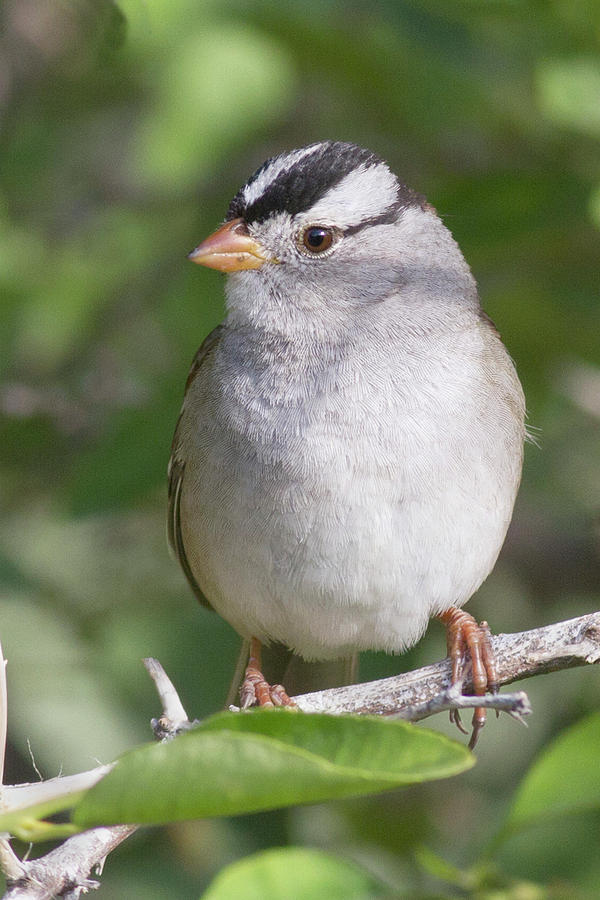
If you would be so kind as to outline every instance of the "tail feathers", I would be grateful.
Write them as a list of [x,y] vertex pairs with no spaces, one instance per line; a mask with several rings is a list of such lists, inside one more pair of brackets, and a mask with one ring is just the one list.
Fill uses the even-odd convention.
[[[314,662],[308,662],[281,644],[273,644],[262,648],[262,671],[269,684],[282,684],[290,696],[298,695],[354,683],[358,677],[358,654],[333,660]],[[239,689],[247,662],[249,651],[249,640],[243,640],[233,679],[227,697],[226,706],[239,703]]]

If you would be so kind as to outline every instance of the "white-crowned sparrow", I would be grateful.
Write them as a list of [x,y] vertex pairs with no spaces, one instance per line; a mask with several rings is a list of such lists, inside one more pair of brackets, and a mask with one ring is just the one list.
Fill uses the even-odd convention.
[[[400,652],[420,639],[432,615],[445,621],[456,680],[466,647],[472,656],[474,689],[480,694],[493,685],[494,671],[486,630],[460,609],[491,571],[504,540],[520,479],[524,436],[524,398],[516,372],[493,324],[481,310],[474,279],[453,237],[424,199],[405,186],[375,154],[352,144],[326,141],[271,158],[256,171],[231,202],[224,224],[189,255],[194,262],[226,272],[227,319],[205,339],[192,365],[170,459],[170,541],[192,587],[251,644],[251,657],[242,689],[242,705],[288,702],[283,687],[271,687],[260,673],[261,642],[279,642],[309,661],[350,657],[364,648]],[[474,717],[473,743],[485,715],[479,710]]]

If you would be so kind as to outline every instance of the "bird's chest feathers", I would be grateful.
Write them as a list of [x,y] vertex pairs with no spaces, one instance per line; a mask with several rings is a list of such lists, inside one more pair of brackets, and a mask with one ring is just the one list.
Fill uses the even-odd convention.
[[460,418],[468,417],[469,400],[447,377],[444,363],[437,364],[429,353],[399,355],[386,364],[378,347],[370,351],[378,356],[378,365],[372,365],[369,348],[346,349],[342,355],[331,349],[326,357],[286,350],[231,368],[216,360],[210,392],[218,391],[218,402],[210,404],[214,415],[200,423],[204,440],[214,449],[215,440],[223,445],[219,459],[242,490],[264,492],[267,483],[274,493],[310,495],[312,502],[325,501],[332,493],[353,498],[364,491],[373,505],[379,492],[389,497],[390,483],[401,499],[431,487],[432,472],[439,470],[444,456],[444,468],[452,467],[454,438],[461,430]]

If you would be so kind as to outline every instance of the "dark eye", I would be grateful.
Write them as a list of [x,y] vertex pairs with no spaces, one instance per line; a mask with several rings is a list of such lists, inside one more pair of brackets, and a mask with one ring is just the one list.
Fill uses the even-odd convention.
[[320,226],[312,226],[305,229],[301,236],[301,240],[302,246],[312,254],[320,254],[327,250],[332,246],[334,235],[332,229]]

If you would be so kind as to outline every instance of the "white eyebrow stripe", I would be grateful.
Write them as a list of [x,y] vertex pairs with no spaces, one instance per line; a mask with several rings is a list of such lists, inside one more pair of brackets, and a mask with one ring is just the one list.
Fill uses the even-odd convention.
[[275,180],[282,173],[288,171],[297,163],[305,157],[314,153],[322,146],[322,143],[318,143],[274,158],[273,162],[253,181],[244,187],[243,192],[243,196],[246,206],[250,206],[254,203],[264,194],[266,190]]
[[398,200],[398,180],[385,163],[380,163],[374,166],[363,163],[347,175],[302,215],[309,217],[312,222],[333,222],[342,227],[355,226],[366,220],[380,216]]

